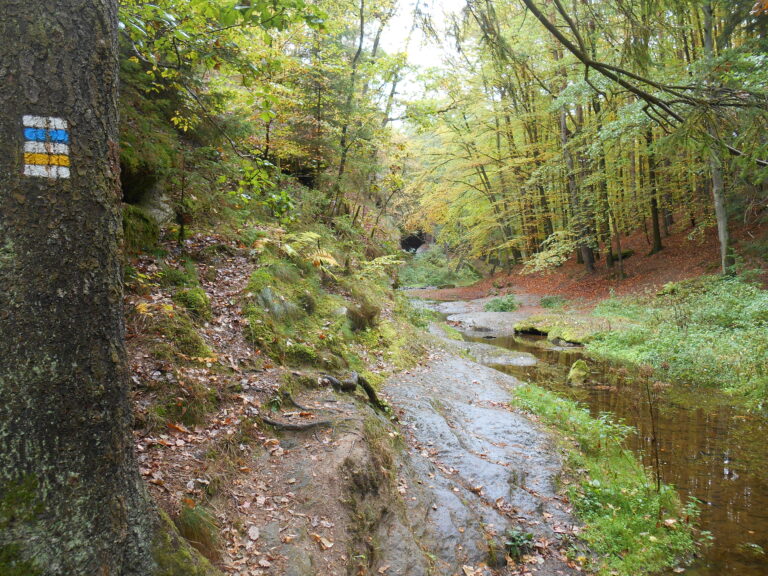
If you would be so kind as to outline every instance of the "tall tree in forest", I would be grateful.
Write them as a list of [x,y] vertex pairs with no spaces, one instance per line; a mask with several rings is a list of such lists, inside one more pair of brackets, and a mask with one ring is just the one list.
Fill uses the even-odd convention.
[[0,313],[0,573],[56,575],[146,575],[155,573],[158,523],[141,482],[132,449],[131,416],[125,358],[119,242],[120,222],[120,189],[117,129],[117,0],[101,0],[49,3],[7,0],[0,16],[0,133]]

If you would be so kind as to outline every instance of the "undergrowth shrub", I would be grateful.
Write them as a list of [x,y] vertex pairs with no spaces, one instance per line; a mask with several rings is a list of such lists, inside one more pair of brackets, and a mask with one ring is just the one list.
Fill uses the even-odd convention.
[[441,248],[435,247],[423,253],[417,254],[401,269],[399,274],[400,284],[405,287],[418,287],[439,286],[452,284],[457,286],[472,284],[480,279],[480,275],[475,271],[466,265],[453,268],[447,256]]
[[519,304],[515,296],[511,294],[494,298],[485,304],[484,309],[487,312],[508,312],[517,310]]

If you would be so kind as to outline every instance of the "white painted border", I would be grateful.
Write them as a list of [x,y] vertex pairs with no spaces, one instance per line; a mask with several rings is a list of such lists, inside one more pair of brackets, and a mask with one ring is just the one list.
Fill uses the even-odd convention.
[[38,142],[26,141],[24,147],[25,153],[46,154],[65,155],[69,155],[69,147],[67,144],[47,142]]
[[24,127],[54,130],[68,130],[68,122],[64,119],[53,117],[45,117],[29,115],[23,115],[23,123]]
[[70,177],[70,167],[46,165],[24,165],[24,174],[27,176],[51,178],[56,179],[63,178],[65,179]]

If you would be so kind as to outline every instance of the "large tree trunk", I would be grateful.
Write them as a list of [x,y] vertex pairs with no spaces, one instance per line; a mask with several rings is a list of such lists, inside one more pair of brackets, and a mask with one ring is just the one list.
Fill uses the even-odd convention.
[[117,0],[84,0],[64,2],[5,0],[0,22],[0,254],[0,573],[11,573],[11,568],[43,575],[148,575],[156,569],[152,555],[153,519],[132,452],[131,413],[126,377],[119,242],[121,226],[117,116]]

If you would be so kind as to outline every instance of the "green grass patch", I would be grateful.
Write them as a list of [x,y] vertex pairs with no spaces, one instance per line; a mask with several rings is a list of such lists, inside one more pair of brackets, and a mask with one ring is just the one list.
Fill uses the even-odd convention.
[[513,404],[536,415],[544,422],[564,435],[563,445],[568,471],[576,477],[567,484],[567,491],[578,516],[585,526],[581,536],[596,556],[588,568],[602,575],[633,576],[652,573],[675,566],[691,556],[696,547],[691,519],[697,516],[693,505],[684,506],[673,488],[664,484],[658,493],[650,475],[634,455],[623,447],[622,441],[633,429],[613,421],[606,415],[596,418],[591,417],[588,410],[570,400],[564,399],[535,385],[525,385],[516,389]]
[[544,308],[551,309],[561,308],[565,306],[567,300],[561,296],[543,296],[540,300],[540,306]]
[[594,314],[608,319],[613,324],[618,320],[630,320],[623,329],[605,331],[589,343],[588,350],[592,355],[616,362],[653,366],[658,378],[673,382],[716,387],[742,396],[751,407],[762,410],[768,409],[768,292],[739,278],[705,277],[668,285],[658,295],[607,300],[597,307]]
[[517,310],[519,306],[519,303],[514,295],[510,294],[504,296],[493,298],[484,305],[484,310],[487,312],[509,312]]

